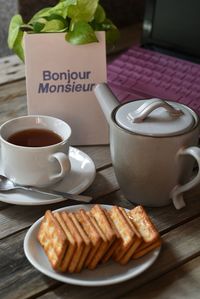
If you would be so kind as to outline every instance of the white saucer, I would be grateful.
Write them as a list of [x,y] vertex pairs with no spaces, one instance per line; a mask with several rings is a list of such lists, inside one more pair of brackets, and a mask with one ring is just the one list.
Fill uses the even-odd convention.
[[[71,170],[69,174],[61,181],[53,185],[51,185],[51,189],[61,191],[69,192],[75,194],[79,194],[87,189],[92,183],[95,177],[96,172],[94,163],[90,157],[86,154],[78,149],[74,148],[75,147],[70,147],[69,154],[71,165]],[[0,192],[0,201],[7,203],[19,205],[44,205],[49,204],[56,203],[67,200],[61,197],[51,196],[28,191],[20,190],[16,190],[14,191],[10,191],[6,193]],[[1,164],[0,165],[0,173],[2,173]]]
[[[146,270],[155,262],[159,255],[161,247],[155,249],[146,255],[136,260],[132,260],[126,265],[121,265],[115,262],[111,261],[107,263],[99,265],[97,268],[91,271],[86,269],[78,273],[65,273],[55,272],[51,266],[45,254],[43,249],[37,240],[37,236],[41,221],[43,217],[42,217],[34,223],[28,231],[25,237],[24,242],[24,251],[27,258],[32,265],[39,271],[47,276],[59,281],[76,285],[89,286],[99,286],[115,284],[133,278],[137,276]],[[83,208],[87,210],[91,209],[92,205],[78,205],[74,206],[71,206],[59,209],[56,211],[74,211],[78,209]],[[113,206],[105,205],[100,205],[107,209],[109,209]]]

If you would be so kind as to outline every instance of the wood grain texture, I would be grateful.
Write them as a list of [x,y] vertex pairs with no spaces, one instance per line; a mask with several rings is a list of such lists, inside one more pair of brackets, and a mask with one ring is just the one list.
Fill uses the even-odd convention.
[[[55,281],[48,279],[33,268],[30,268],[30,265],[27,259],[25,258],[23,250],[23,240],[26,232],[22,232],[15,235],[11,237],[5,241],[0,243],[0,266],[1,270],[0,281],[0,298],[5,299],[17,298],[19,299],[25,297],[27,293],[34,294],[35,288],[38,289],[38,284],[43,286],[45,288],[55,284]],[[32,281],[32,283],[27,285],[28,280]]]
[[20,59],[15,55],[11,55],[13,56],[3,57],[5,58],[0,58],[0,84],[3,84],[11,82],[25,78],[25,70],[24,65]]
[[[63,202],[63,203],[39,207],[41,206],[22,206],[10,205],[6,208],[0,211],[0,228],[1,226],[0,235],[0,239],[5,237],[18,231],[24,229],[28,227],[38,218],[42,216],[45,210],[49,208],[53,209],[57,209],[59,207],[68,206],[75,202],[69,201]],[[101,171],[97,173],[96,178],[92,185],[88,189],[85,193],[92,196],[94,198],[104,196],[109,193],[117,189],[118,189],[118,185],[116,181],[113,173],[113,169],[111,167]],[[104,188],[101,187],[103,183]]]
[[[200,219],[197,219],[175,229],[163,236],[164,241],[162,251],[159,257],[153,266],[147,270],[147,271],[136,278],[128,281],[121,284],[111,286],[92,288],[79,288],[79,291],[77,291],[75,286],[69,288],[69,285],[63,285],[57,289],[44,295],[38,298],[43,299],[52,299],[63,298],[67,295],[67,298],[73,298],[77,299],[86,298],[90,298],[94,297],[96,299],[104,298],[105,299],[124,298],[126,293],[130,293],[126,298],[134,298],[133,296],[136,288],[147,283],[157,279],[164,274],[185,263],[190,259],[199,255],[200,251],[200,233],[198,228],[200,224]],[[148,293],[143,297],[136,297],[139,298],[148,298]]]
[[[35,269],[31,265],[25,257],[23,249],[23,241],[28,228],[48,209],[54,210],[58,208],[74,204],[72,201],[63,202],[50,205],[33,207],[12,205],[0,202],[0,298],[5,299],[79,299],[85,298],[106,299],[122,298],[159,299],[184,299],[188,298],[195,299],[199,298],[200,289],[199,285],[200,279],[200,206],[199,199],[200,195],[200,185],[189,192],[185,193],[186,207],[178,211],[171,205],[160,208],[145,208],[162,235],[164,242],[160,256],[152,267],[136,278],[117,285],[102,287],[81,287],[61,283],[45,276]],[[11,118],[27,114],[26,92],[24,64],[14,55],[0,59],[0,125]],[[109,146],[83,146],[79,148],[93,158],[97,172],[94,183],[83,193],[93,196],[93,203],[118,205],[128,208],[134,207],[134,193],[132,202],[127,201],[120,189],[113,170]]]
[[99,146],[79,146],[78,148],[84,152],[89,155],[94,162],[97,170],[98,171],[107,167],[111,166],[112,161],[111,163],[110,149],[108,145],[103,145]]
[[[165,207],[145,207],[146,210],[151,217],[156,226],[158,227],[160,232],[164,233],[168,231],[168,229],[176,228],[179,225],[199,216],[200,215],[200,211],[199,196],[197,192],[192,193],[191,191],[190,196],[185,196],[186,207],[180,210],[176,210],[172,204]],[[93,202],[98,203],[117,205],[120,205],[124,207],[129,209],[136,205],[134,202],[129,202],[124,196],[121,190],[116,191],[103,197],[98,198]]]
[[23,80],[21,81],[15,82],[11,84],[1,85],[0,86],[0,105],[1,109],[0,110],[0,125],[4,123],[6,121],[12,118],[20,116],[27,115],[27,103],[25,85],[25,81]]
[[[18,298],[22,299],[32,297],[30,296],[38,297],[43,299],[68,298],[80,299],[85,298],[102,298],[106,299],[113,298],[123,298],[125,294],[129,292],[134,293],[134,289],[161,276],[162,275],[182,265],[196,257],[200,254],[200,218],[197,218],[170,231],[163,236],[164,241],[161,253],[154,265],[144,273],[136,278],[117,285],[102,287],[93,287],[95,288],[73,286],[66,284],[61,284],[44,276],[34,269],[24,257],[23,250],[23,239],[25,235],[24,231],[16,234],[5,239],[0,245],[0,266],[1,270],[0,283],[0,298],[6,299],[10,298],[14,299]],[[47,291],[50,287],[50,292],[41,296],[36,296]]]
[[26,94],[26,89],[25,80],[19,80],[21,81],[14,82],[9,84],[3,85],[0,84],[0,102],[1,104],[5,102],[5,104],[7,100],[13,100],[17,97],[21,96],[25,96]]
[[192,299],[199,299],[200,295],[200,256],[181,266],[175,269],[164,275],[160,278],[145,285],[137,289],[133,292],[123,295],[123,299],[127,299],[130,298],[134,299],[141,298],[146,298],[148,293],[148,299],[164,299],[168,298],[185,299],[191,298]]
[[[5,205],[5,209],[0,210],[0,239],[1,239],[20,230],[27,228],[35,221],[44,214],[45,210],[49,208],[54,210],[58,208],[75,204],[71,201],[68,201],[60,203],[46,206],[39,206],[31,207],[27,206]],[[199,197],[196,196],[187,200],[187,207],[178,211],[171,205],[166,207],[154,208],[150,208],[146,207],[146,209],[155,224],[158,228],[160,232],[164,233],[177,226],[200,215]],[[119,187],[114,175],[112,166],[97,173],[96,179],[91,186],[84,193],[93,197],[95,199],[90,203],[98,203],[116,205],[120,205],[126,208],[132,208],[134,204],[127,201],[121,192],[122,191],[116,191]],[[20,218],[23,214],[23,220]]]

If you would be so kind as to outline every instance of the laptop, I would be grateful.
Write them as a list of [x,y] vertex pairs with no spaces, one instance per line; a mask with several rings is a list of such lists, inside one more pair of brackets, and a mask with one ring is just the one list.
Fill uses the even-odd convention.
[[108,64],[108,84],[121,102],[137,99],[155,97],[175,101],[186,105],[190,107],[200,115],[200,19],[199,15],[200,7],[200,0],[147,0],[145,3],[145,11],[143,23],[142,35],[140,45],[133,46],[126,50],[113,61]]

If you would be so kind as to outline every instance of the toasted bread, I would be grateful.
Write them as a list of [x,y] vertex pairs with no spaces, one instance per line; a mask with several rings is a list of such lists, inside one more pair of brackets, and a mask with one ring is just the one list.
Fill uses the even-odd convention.
[[119,233],[110,217],[109,212],[110,211],[104,210],[106,216],[108,221],[109,221],[110,224],[116,236],[115,240],[112,243],[103,257],[102,260],[103,263],[107,262],[113,254],[116,249],[120,246],[121,242],[120,234]]
[[123,207],[119,207],[120,210],[123,214],[125,218],[129,224],[135,235],[134,241],[133,243],[126,253],[118,260],[120,264],[127,264],[128,262],[131,258],[134,252],[135,252],[142,242],[142,240],[141,236],[137,230],[133,222],[128,216],[128,214]]
[[71,260],[69,264],[68,271],[71,273],[75,272],[82,254],[84,247],[84,242],[76,227],[73,222],[69,216],[70,215],[66,212],[62,212],[61,215],[64,220],[66,225],[73,236],[75,240],[76,244],[76,247]]
[[161,239],[156,240],[154,243],[148,244],[149,245],[143,248],[142,249],[142,245],[140,249],[140,246],[134,253],[132,257],[134,259],[136,259],[145,255],[154,249],[160,247],[161,245]]
[[62,228],[57,221],[50,210],[47,210],[44,216],[39,229],[37,237],[45,252],[53,268],[53,269],[58,270],[61,262],[65,253],[66,249],[68,245],[68,241],[66,236]]
[[119,207],[115,206],[114,205],[111,209],[109,214],[112,220],[120,235],[121,239],[121,243],[119,247],[115,250],[113,254],[113,258],[117,261],[124,255],[134,242],[135,234],[131,228],[130,226]]
[[110,243],[107,239],[105,235],[97,223],[95,219],[90,211],[88,211],[87,214],[90,218],[92,223],[100,236],[101,236],[102,242],[97,250],[96,254],[94,255],[93,259],[91,259],[88,265],[88,268],[91,270],[95,268],[96,268],[97,264],[98,264],[105,253],[110,245]]
[[104,210],[100,205],[95,205],[90,211],[93,216],[104,234],[106,237],[108,241],[112,243],[115,240],[116,236],[115,230],[113,230],[112,226],[110,223]]
[[91,220],[89,215],[88,215],[84,209],[80,209],[79,211],[76,211],[76,216],[79,222],[82,226],[82,227],[87,234],[92,244],[92,247],[84,263],[84,267],[87,267],[95,255],[100,245],[103,241],[100,235],[97,231]]
[[133,254],[133,259],[140,257],[146,254],[155,248],[159,247],[161,243],[160,242],[160,238],[159,233],[156,228],[147,214],[145,210],[142,206],[137,206],[129,212],[129,217],[137,229],[141,236],[143,241]]
[[144,242],[148,243],[152,243],[159,238],[159,234],[157,230],[151,220],[142,206],[137,206],[128,213],[129,217],[133,222],[136,228],[140,234],[144,241]]
[[103,256],[102,261],[106,262],[111,256],[114,250],[112,249],[115,247],[113,243],[115,243],[119,237],[119,234],[113,223],[109,217],[108,216],[107,211],[100,207],[102,206],[99,205],[95,205],[90,211],[93,216],[95,219],[99,227],[103,233],[106,238],[108,243],[108,247],[106,253],[105,252],[106,256],[105,259]]
[[132,221],[131,220],[128,215],[128,214],[125,210],[124,208],[120,207],[119,208],[120,210],[123,214],[125,218],[129,224],[131,228],[137,237],[137,238],[141,239],[141,235],[140,234],[135,226],[134,222]]
[[92,245],[90,240],[80,224],[77,218],[75,213],[69,213],[69,216],[73,222],[77,229],[79,233],[82,238],[84,243],[84,248],[81,257],[77,266],[75,270],[76,272],[80,272],[82,269],[85,261],[87,257]]
[[131,259],[133,255],[136,251],[137,249],[140,245],[142,241],[141,238],[136,237],[133,243],[126,253],[117,261],[121,264],[127,264],[130,259]]
[[68,267],[71,260],[76,247],[76,241],[71,233],[68,228],[64,220],[61,215],[61,213],[56,212],[55,211],[54,216],[57,220],[62,228],[67,238],[68,242],[68,246],[66,250],[65,254],[61,263],[59,267],[59,270],[62,272],[66,272]]
[[117,262],[124,265],[131,259],[136,259],[143,256],[152,250],[161,246],[161,240],[158,231],[142,206],[138,206],[128,212],[122,207],[113,206],[109,211],[103,208],[99,205],[95,205],[89,212],[82,209],[72,212],[56,212],[52,213],[50,210],[46,211],[41,223],[37,236],[38,240],[42,246],[53,268],[57,271],[68,272],[72,273],[79,272],[84,268],[93,269],[101,262],[106,263],[111,257]]

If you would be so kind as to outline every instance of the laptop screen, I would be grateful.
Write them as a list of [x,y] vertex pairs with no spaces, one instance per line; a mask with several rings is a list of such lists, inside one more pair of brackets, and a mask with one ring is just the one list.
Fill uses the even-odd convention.
[[144,17],[143,28],[143,38],[142,43],[151,47],[162,47],[168,50],[179,52],[183,54],[191,55],[200,58],[200,0],[156,0],[146,0],[146,9]]

